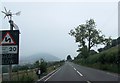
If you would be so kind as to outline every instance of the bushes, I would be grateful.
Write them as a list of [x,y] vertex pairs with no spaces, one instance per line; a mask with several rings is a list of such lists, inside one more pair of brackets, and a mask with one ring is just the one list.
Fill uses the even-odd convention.
[[39,60],[34,63],[35,68],[40,68],[41,72],[41,74],[45,73],[47,70],[47,62],[46,62],[42,59]]
[[118,73],[118,64],[116,63],[119,63],[120,55],[120,49],[119,51],[120,47],[120,44],[119,46],[113,47],[109,49],[98,54],[92,55],[91,54],[88,58],[84,59],[77,59],[73,62],[77,63],[87,66],[100,69],[109,71]]
[[118,53],[118,49],[120,49],[120,48],[115,47],[113,48],[112,48],[106,51],[102,52],[98,54],[92,55],[87,58],[87,62],[92,64],[93,63],[99,63],[103,64],[108,63],[109,64],[113,64],[117,63]]
[[33,78],[29,76],[22,76],[19,81],[23,82],[21,81],[26,82],[33,83],[34,82],[34,78]]
[[92,64],[97,62],[99,57],[98,55],[91,55],[93,56],[89,56],[86,60],[88,64]]
[[40,66],[39,66],[41,71],[41,75],[42,74],[47,71],[47,63],[43,61],[44,62],[41,62]]
[[7,78],[7,80],[3,78],[3,79],[2,83],[34,83],[35,79],[36,81],[34,70],[30,70],[30,71],[25,70],[23,71],[19,71],[19,73],[13,72],[12,74],[12,78],[10,82]]

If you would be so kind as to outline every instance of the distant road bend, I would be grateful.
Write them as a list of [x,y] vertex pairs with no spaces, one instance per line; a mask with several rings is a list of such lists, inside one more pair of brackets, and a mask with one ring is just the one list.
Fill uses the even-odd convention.
[[50,83],[48,82],[53,82],[62,83],[60,82],[65,83],[63,82],[67,83],[65,82],[70,83],[77,83],[75,82],[80,83],[120,83],[119,81],[120,77],[118,75],[114,74],[99,70],[91,68],[85,67],[78,65],[75,64],[71,62],[66,62],[63,66],[56,70],[46,76],[45,76],[39,80],[38,79],[38,83],[41,82],[45,82]]

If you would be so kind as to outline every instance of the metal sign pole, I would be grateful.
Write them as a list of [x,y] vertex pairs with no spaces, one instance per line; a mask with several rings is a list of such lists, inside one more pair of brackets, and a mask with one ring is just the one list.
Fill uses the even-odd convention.
[[12,79],[12,65],[9,65],[9,81],[13,80]]
[[[9,67],[9,81],[13,80],[12,79],[12,64],[10,64]],[[10,24],[10,30],[13,30],[13,25],[14,27],[13,22],[10,18],[9,22]]]

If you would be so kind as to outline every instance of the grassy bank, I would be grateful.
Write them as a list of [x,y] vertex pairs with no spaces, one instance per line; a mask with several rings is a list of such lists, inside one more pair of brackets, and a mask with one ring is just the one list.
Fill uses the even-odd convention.
[[[24,70],[16,72],[12,72],[12,82],[16,83],[16,82],[18,83],[21,82],[19,83],[24,82],[27,83],[25,82],[33,83],[38,80],[38,76],[36,74],[36,69],[30,69],[28,70]],[[64,62],[59,63],[48,67],[47,66],[47,71],[42,74],[41,77],[41,78],[51,72],[64,64]],[[3,78],[3,82],[1,83],[8,83],[9,82],[8,78],[8,74],[6,75],[4,75]]]
[[100,53],[94,55],[90,55],[88,58],[84,59],[77,59],[72,62],[79,64],[80,65],[81,65],[90,67],[99,69],[107,71],[116,73],[120,73],[119,63],[118,65],[119,61],[120,51],[120,44],[119,46],[113,47],[107,50]]

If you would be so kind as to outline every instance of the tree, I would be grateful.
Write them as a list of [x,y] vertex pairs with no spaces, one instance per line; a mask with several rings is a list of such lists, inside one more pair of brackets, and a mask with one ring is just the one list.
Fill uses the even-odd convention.
[[35,68],[37,68],[41,65],[39,65],[39,60],[34,63]]
[[36,61],[34,65],[36,66],[34,67],[40,68],[41,72],[41,74],[47,71],[47,63],[43,60],[45,59],[41,59],[37,61]]
[[74,38],[75,36],[76,43],[79,43],[79,47],[81,47],[78,49],[84,49],[85,47],[86,46],[87,46],[86,51],[87,49],[88,53],[90,52],[91,48],[98,45],[99,44],[105,44],[111,42],[108,40],[111,40],[104,37],[106,36],[102,35],[101,31],[96,29],[95,21],[92,19],[89,20],[87,20],[85,24],[82,24],[75,28],[74,27],[74,31],[73,28],[71,31],[70,29],[69,35],[73,36]]
[[43,60],[40,65],[41,73],[43,73],[47,71],[47,63]]
[[67,58],[68,61],[71,61],[72,59],[70,55],[68,55]]
[[99,48],[98,51],[101,52],[105,49],[102,48]]
[[81,55],[81,58],[87,58],[88,56],[88,50],[86,44],[84,47],[80,48],[79,47],[80,52],[79,55]]

